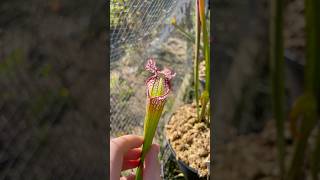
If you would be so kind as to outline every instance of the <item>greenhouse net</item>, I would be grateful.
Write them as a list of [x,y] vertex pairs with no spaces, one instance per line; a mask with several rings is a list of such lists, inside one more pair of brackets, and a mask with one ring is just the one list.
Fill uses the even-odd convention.
[[[110,16],[111,42],[110,46],[111,50],[110,59],[110,111],[111,115],[110,120],[111,132],[111,136],[117,136],[124,134],[135,132],[142,134],[143,121],[145,112],[145,87],[144,83],[147,77],[148,73],[144,71],[144,65],[148,57],[152,57],[156,59],[158,64],[174,69],[178,73],[174,83],[174,90],[179,90],[182,80],[186,74],[186,69],[191,68],[191,59],[187,55],[188,47],[186,39],[178,32],[174,28],[169,21],[174,17],[179,25],[192,29],[192,19],[186,19],[186,17],[191,17],[190,0],[174,0],[152,1],[133,0],[131,1],[112,1],[110,6],[111,10]],[[174,99],[167,104],[174,103]]]
[[[110,136],[115,137],[126,134],[132,134],[143,135],[143,124],[145,113],[146,100],[145,87],[145,81],[150,74],[144,70],[144,66],[148,58],[153,57],[159,66],[171,68],[177,74],[172,83],[173,87],[172,92],[168,99],[161,119],[160,119],[156,135],[154,140],[166,147],[166,142],[163,136],[163,128],[171,113],[171,110],[183,99],[189,85],[192,72],[192,43],[175,28],[171,23],[173,17],[179,26],[188,32],[193,33],[193,17],[192,13],[193,4],[191,0],[153,0],[149,1],[139,0],[126,0],[124,1],[112,1],[110,6],[111,10],[110,17],[110,27],[111,31],[110,42],[110,110]],[[168,151],[168,147],[162,151],[162,174],[165,179],[173,179],[181,173],[172,160],[171,155]]]
[[113,61],[118,59],[125,53],[125,49],[132,47],[130,46],[142,45],[142,42],[149,38],[156,29],[155,29],[159,24],[163,23],[163,20],[170,16],[177,4],[176,0],[149,1],[139,0],[127,0],[119,1],[113,0],[110,5],[110,14],[111,44],[111,53],[110,60]]

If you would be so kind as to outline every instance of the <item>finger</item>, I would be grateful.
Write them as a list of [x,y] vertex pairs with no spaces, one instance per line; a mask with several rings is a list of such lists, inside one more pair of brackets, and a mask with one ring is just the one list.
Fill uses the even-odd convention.
[[110,140],[110,178],[112,179],[121,177],[120,176],[121,170],[123,163],[123,157],[126,152],[130,149],[136,148],[141,146],[143,142],[143,138],[141,136],[131,135],[126,135],[124,136],[123,136],[116,138]]
[[125,155],[123,159],[122,170],[132,169],[138,166],[140,161],[141,151],[142,151],[141,148],[134,148],[136,149],[132,149],[128,151],[126,155]]
[[124,156],[124,160],[135,160],[140,158],[142,150],[140,149],[142,148],[136,148],[134,149],[130,149]]
[[143,171],[143,179],[161,180],[160,175],[160,165],[158,160],[158,156],[160,149],[159,145],[153,143],[149,151],[146,155],[145,160],[145,167]]
[[118,150],[122,152],[126,152],[130,149],[137,148],[141,146],[143,142],[143,138],[141,136],[133,135],[125,135],[120,137],[112,139],[111,142]]
[[124,160],[123,163],[122,168],[122,172],[123,170],[132,169],[138,167],[140,160]]
[[130,176],[122,177],[121,176],[120,180],[135,180],[135,175],[128,175]]

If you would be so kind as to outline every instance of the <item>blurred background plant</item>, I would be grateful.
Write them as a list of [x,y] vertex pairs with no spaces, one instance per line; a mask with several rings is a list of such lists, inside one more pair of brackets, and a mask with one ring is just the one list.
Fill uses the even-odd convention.
[[0,1],[0,143],[0,179],[102,179],[106,177],[106,171],[104,167],[106,159],[105,150],[105,101],[106,93],[104,88],[106,83],[105,74],[105,39],[106,35],[105,28],[105,5],[101,2],[48,0],[47,2],[34,0],[28,2],[19,0],[7,1]]
[[[310,0],[305,0],[305,10],[306,32],[306,49],[305,53],[306,61],[304,72],[305,81],[303,94],[296,99],[289,116],[291,121],[291,127],[295,142],[294,154],[290,165],[289,166],[287,177],[288,180],[297,180],[304,177],[303,168],[305,161],[306,150],[308,146],[308,142],[313,129],[318,126],[319,122],[318,123],[320,112],[318,106],[319,106],[320,86],[319,82],[320,72],[320,55],[319,51],[320,43],[319,41],[320,37],[320,31],[319,16],[316,12],[320,8],[320,4],[318,1]],[[311,166],[311,175],[314,180],[318,179],[319,170],[318,163],[318,143],[320,136],[319,136],[311,143],[316,144],[313,151]],[[299,119],[300,123],[296,123]]]
[[[226,179],[230,180],[239,178],[246,179],[315,179],[318,174],[318,166],[316,162],[319,157],[314,155],[318,145],[318,131],[319,109],[318,105],[319,101],[319,89],[309,90],[308,86],[317,86],[319,74],[314,72],[319,71],[318,61],[310,60],[317,56],[314,50],[320,47],[318,38],[319,15],[311,13],[320,8],[318,2],[314,1],[295,0],[285,1],[261,1],[257,2],[249,1],[221,1],[217,0],[214,5],[215,33],[217,38],[215,42],[215,60],[214,85],[215,89],[214,126],[216,142],[214,152],[214,165],[215,173],[211,175],[216,179]],[[224,13],[232,11],[232,15]]]
[[[294,151],[291,162],[289,165],[287,174],[286,175],[285,158],[285,148],[284,129],[285,115],[283,110],[284,90],[284,62],[283,39],[282,35],[283,31],[283,17],[284,1],[272,1],[271,10],[271,48],[271,63],[273,87],[274,113],[277,125],[278,157],[280,172],[280,178],[283,179],[293,180],[304,179],[303,167],[305,162],[305,155],[308,144],[309,138],[313,130],[317,125],[319,116],[318,105],[319,87],[317,78],[319,77],[318,73],[320,69],[318,61],[320,57],[317,49],[320,47],[320,43],[316,40],[320,37],[319,30],[319,25],[317,20],[316,9],[320,7],[315,0],[305,0],[306,40],[306,50],[305,55],[306,59],[306,63],[304,71],[305,75],[304,93],[296,99],[289,115],[291,131],[295,144]],[[313,162],[318,160],[313,160],[311,168],[313,179],[317,179],[318,173],[317,163]],[[299,119],[300,123],[296,123]]]
[[[128,0],[112,0],[110,3],[110,12],[113,12],[111,13],[110,14],[110,25],[111,29],[114,28],[120,24],[118,23],[127,23],[125,22],[121,22],[120,19],[121,18],[120,13],[128,14],[127,13],[129,12],[129,8],[130,8],[128,4]],[[129,17],[131,17],[130,14]],[[131,20],[126,20],[129,21]]]

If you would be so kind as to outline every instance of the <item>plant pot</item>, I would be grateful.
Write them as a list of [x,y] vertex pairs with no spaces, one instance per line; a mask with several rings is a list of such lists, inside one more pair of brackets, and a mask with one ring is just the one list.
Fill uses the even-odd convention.
[[[190,118],[185,122],[183,116],[179,115],[183,114],[187,116],[191,116],[196,117],[196,112],[191,109],[195,109],[195,105],[188,104],[180,106],[181,109],[176,111],[176,113],[171,116],[166,126],[165,139],[169,150],[172,155],[171,157],[174,158],[174,161],[177,162],[179,168],[184,175],[186,179],[191,180],[195,179],[204,180],[208,178],[208,173],[206,176],[207,166],[203,164],[205,160],[209,155],[209,140],[210,142],[209,135],[210,131],[206,125],[204,130],[199,130],[199,132],[194,133],[195,127],[201,125],[204,127],[204,122],[199,122],[193,121],[193,128],[188,120],[194,120],[194,118]],[[181,126],[180,128],[175,128],[181,125],[179,123],[184,123],[190,127],[190,131],[189,132]],[[183,144],[185,148],[187,144],[188,145],[186,149],[182,150],[178,147]],[[176,133],[180,133],[180,138],[173,139]],[[184,144],[188,138],[192,141]],[[201,150],[205,150],[205,155],[203,155]],[[197,167],[201,169],[198,170],[192,167]],[[186,163],[187,162],[192,163],[191,166]],[[169,123],[174,119],[176,119],[172,121],[176,123]],[[185,157],[181,159],[177,156]],[[192,159],[197,159],[197,161],[193,161]],[[202,137],[205,137],[200,139],[199,135]],[[193,130],[193,134],[190,134]],[[188,132],[189,134],[184,134]]]
[[208,177],[203,177],[201,179],[198,173],[197,170],[196,170],[189,166],[185,163],[177,158],[177,157],[174,150],[171,146],[168,140],[166,139],[168,146],[169,149],[173,156],[172,156],[177,163],[179,168],[182,172],[187,180],[206,180],[207,178]]

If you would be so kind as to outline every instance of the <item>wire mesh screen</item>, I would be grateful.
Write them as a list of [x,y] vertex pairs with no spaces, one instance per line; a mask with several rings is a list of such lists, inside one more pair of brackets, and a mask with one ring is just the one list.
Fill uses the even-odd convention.
[[177,4],[177,0],[162,0],[158,1],[154,0],[150,1],[140,0],[127,0],[119,1],[113,0],[111,3],[110,26],[111,32],[111,53],[110,60],[113,61],[118,59],[125,53],[125,49],[131,46],[144,45],[141,41],[146,41],[151,34],[154,33],[155,28],[159,26],[159,24],[163,22],[164,19],[171,15]]
[[[173,90],[175,93],[179,89],[184,77],[188,72],[187,70],[191,67],[191,57],[186,54],[190,48],[187,41],[182,35],[178,33],[170,23],[170,18],[175,17],[178,24],[184,27],[188,30],[192,30],[192,20],[190,20],[191,15],[190,0],[181,0],[177,1],[171,0],[152,1],[132,0],[131,1],[111,2],[111,28],[112,32],[111,36],[110,87],[110,115],[111,136],[117,136],[130,133],[142,134],[143,121],[145,112],[145,81],[149,74],[144,69],[144,65],[148,57],[154,57],[160,66],[164,66],[172,68],[177,74],[173,84]],[[170,98],[167,103],[167,107],[171,107],[174,102],[174,97]]]
[[[171,68],[176,74],[172,81],[172,92],[167,101],[165,107],[158,125],[157,132],[154,139],[157,143],[162,144],[161,159],[161,174],[164,179],[176,179],[183,178],[183,176],[170,152],[167,147],[164,135],[164,127],[174,109],[181,103],[183,99],[188,99],[190,94],[192,94],[192,86],[190,85],[192,74],[193,43],[188,39],[169,22],[174,17],[178,25],[188,33],[193,34],[193,19],[194,1],[188,0],[182,0],[172,1],[168,0],[152,1],[131,1],[122,2],[128,5],[127,10],[119,9],[112,11],[115,7],[111,8],[111,27],[122,27],[122,31],[117,29],[113,29],[111,39],[111,43],[110,82],[110,123],[111,129],[110,133],[111,137],[115,137],[126,134],[132,134],[143,135],[143,127],[145,112],[146,100],[145,81],[150,74],[143,69],[147,59],[151,57],[155,58],[158,66]],[[130,12],[143,4],[141,9],[144,13],[129,25],[125,23],[131,20]],[[113,14],[121,15],[112,19]],[[139,4],[139,6],[129,6],[133,4]],[[124,23],[119,26],[120,21]],[[132,27],[132,32],[129,28],[127,27]],[[122,32],[125,34],[118,35]],[[113,4],[115,6],[120,4]]]

